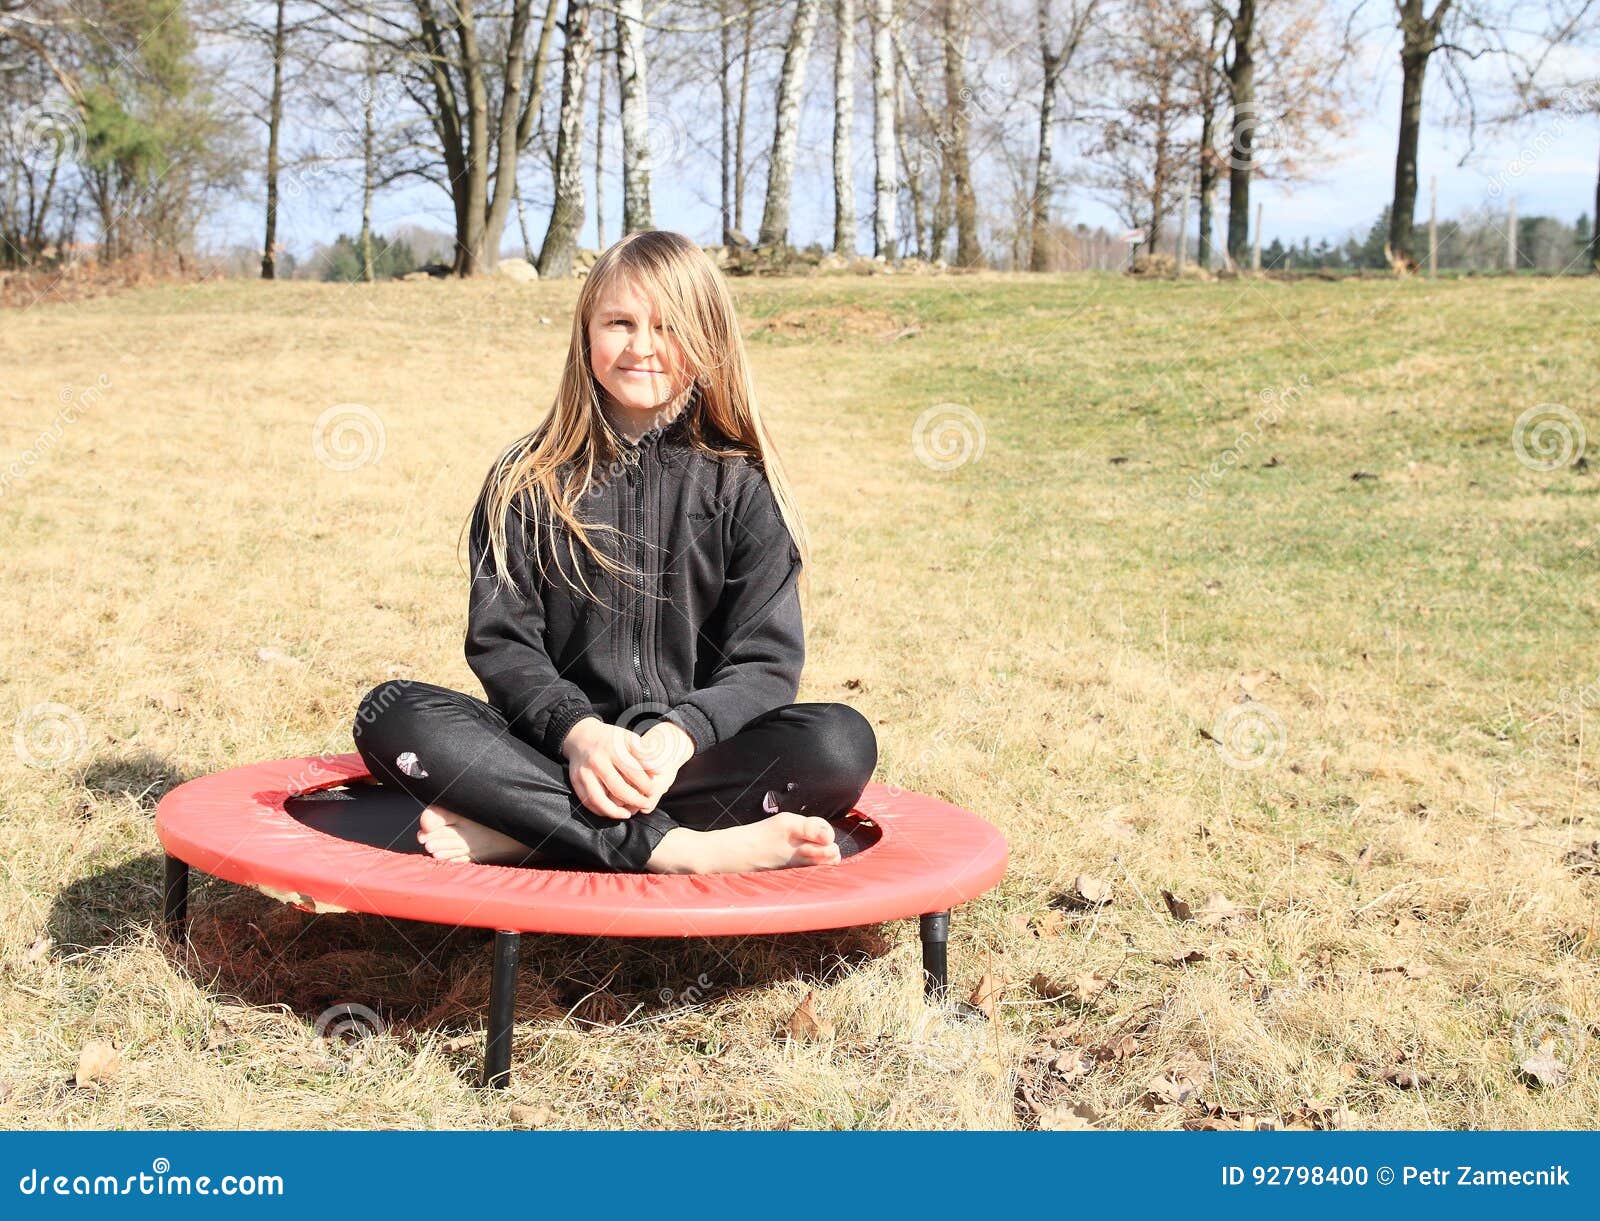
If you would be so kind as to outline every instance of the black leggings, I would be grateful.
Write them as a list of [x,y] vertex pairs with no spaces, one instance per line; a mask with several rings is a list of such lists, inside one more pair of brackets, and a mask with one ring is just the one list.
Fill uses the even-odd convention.
[[762,820],[780,809],[833,819],[848,813],[870,779],[877,762],[877,741],[870,721],[853,707],[837,702],[791,703],[766,712],[735,734],[685,761],[654,810],[617,820],[588,810],[570,787],[565,760],[555,760],[517,736],[499,711],[477,697],[422,681],[395,678],[374,688],[362,699],[352,730],[357,749],[377,782],[402,789],[417,801],[440,806],[531,846],[543,859],[586,869],[643,871],[659,840],[674,827],[710,830]]

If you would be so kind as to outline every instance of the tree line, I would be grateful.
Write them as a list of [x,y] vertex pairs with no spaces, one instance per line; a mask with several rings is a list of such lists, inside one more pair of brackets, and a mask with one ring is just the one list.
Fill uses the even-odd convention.
[[[261,202],[259,274],[278,274],[280,209],[301,200],[362,216],[348,253],[369,280],[397,265],[373,230],[374,203],[388,192],[426,182],[445,194],[453,217],[450,270],[463,277],[494,269],[509,239],[544,277],[571,273],[587,223],[606,236],[652,227],[662,177],[701,202],[722,246],[782,255],[792,247],[797,173],[803,149],[831,168],[831,254],[1039,270],[1070,268],[1078,256],[1060,214],[1073,190],[1104,201],[1149,250],[1163,249],[1194,210],[1201,266],[1247,266],[1260,229],[1250,203],[1259,182],[1324,182],[1333,146],[1364,112],[1358,66],[1379,49],[1399,60],[1392,194],[1383,219],[1382,262],[1415,269],[1428,253],[1417,219],[1424,85],[1444,90],[1443,122],[1534,134],[1495,181],[1503,191],[1600,116],[1600,0],[814,0],[272,0],[0,0],[0,264],[22,267],[91,250],[104,261],[145,249],[189,252],[224,201],[244,195]],[[1571,259],[1600,271],[1600,243],[1590,231]],[[1265,257],[1296,257],[1279,242]]]

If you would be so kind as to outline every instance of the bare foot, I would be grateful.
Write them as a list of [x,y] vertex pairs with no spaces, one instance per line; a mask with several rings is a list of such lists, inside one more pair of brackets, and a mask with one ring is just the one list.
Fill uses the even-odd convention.
[[646,865],[646,871],[664,873],[708,873],[753,871],[805,865],[833,864],[841,859],[832,824],[822,817],[780,812],[758,822],[705,832],[677,826],[663,836]]
[[435,804],[423,810],[419,820],[418,840],[431,855],[440,860],[483,863],[518,864],[530,858],[537,858],[536,850],[513,838]]

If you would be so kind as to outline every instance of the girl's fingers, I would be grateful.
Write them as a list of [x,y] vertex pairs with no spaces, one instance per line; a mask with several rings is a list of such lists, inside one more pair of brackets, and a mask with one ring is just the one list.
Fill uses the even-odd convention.
[[583,768],[574,776],[573,787],[585,807],[597,814],[615,819],[625,819],[631,816],[632,812],[624,809],[611,800],[606,788],[594,774],[591,769]]
[[[636,790],[642,800],[647,799],[653,777],[634,752],[634,743],[628,743],[611,755],[609,761],[623,782]],[[613,789],[613,795],[620,799],[625,796]]]
[[600,778],[608,790],[611,798],[620,804],[629,808],[630,812],[635,812],[650,800],[648,777],[641,777],[642,785],[636,785],[614,764],[602,763],[599,768]]

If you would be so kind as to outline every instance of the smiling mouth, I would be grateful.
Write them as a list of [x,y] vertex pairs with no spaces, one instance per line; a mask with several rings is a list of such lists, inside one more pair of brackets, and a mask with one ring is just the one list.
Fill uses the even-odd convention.
[[664,374],[665,370],[661,370],[633,367],[619,367],[619,371],[626,373],[634,373],[659,375]]

